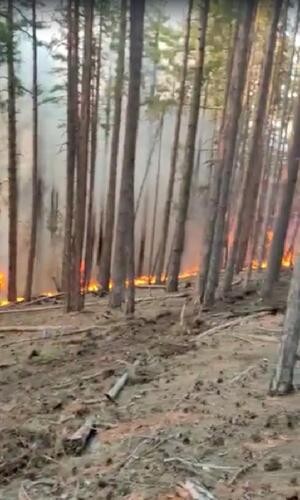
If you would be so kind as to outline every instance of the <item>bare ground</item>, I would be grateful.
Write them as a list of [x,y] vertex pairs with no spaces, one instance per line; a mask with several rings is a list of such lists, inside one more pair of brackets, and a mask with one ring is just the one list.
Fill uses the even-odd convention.
[[[67,315],[57,306],[44,310],[35,310],[40,306],[25,306],[33,312],[0,313],[0,500],[123,499],[131,500],[192,498],[180,484],[189,479],[200,483],[212,498],[228,500],[257,499],[299,499],[300,492],[300,397],[297,392],[285,398],[272,398],[267,395],[271,371],[274,365],[283,318],[282,309],[252,317],[242,316],[264,308],[256,294],[246,296],[237,288],[231,301],[218,303],[212,311],[203,312],[200,321],[195,321],[193,300],[189,301],[181,315],[186,298],[167,298],[163,290],[152,290],[152,300],[138,301],[135,319],[125,321],[122,312],[109,312],[106,299],[89,298],[85,313]],[[84,450],[70,450],[63,444],[90,416],[93,420],[95,434]],[[123,372],[129,369],[129,380],[116,402],[109,401],[105,394]],[[276,304],[282,306],[286,298],[286,285],[278,288]],[[200,334],[220,324],[221,329],[199,338]],[[149,292],[145,290],[139,292],[139,298],[148,298]],[[14,326],[25,327],[25,332],[11,331]],[[28,331],[32,326],[42,326],[41,331]],[[138,359],[141,365],[133,371],[132,364]],[[72,332],[87,327],[86,331]],[[192,288],[185,291],[192,295]]]

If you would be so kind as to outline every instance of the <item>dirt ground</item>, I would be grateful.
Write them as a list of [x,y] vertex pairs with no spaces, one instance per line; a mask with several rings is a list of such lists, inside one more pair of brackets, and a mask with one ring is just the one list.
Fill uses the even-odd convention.
[[[252,316],[265,307],[256,294],[243,295],[237,284],[231,299],[226,302],[220,300],[213,309],[202,313],[200,320],[195,321],[193,288],[182,284],[181,291],[190,297],[169,297],[164,290],[139,290],[136,318],[126,321],[122,312],[109,311],[106,298],[88,297],[85,313],[65,315],[59,303],[45,310],[46,305],[19,305],[0,315],[0,500],[80,500],[93,499],[162,500],[202,498],[231,500],[270,499],[300,499],[300,397],[297,392],[285,398],[273,398],[267,395],[271,371],[274,367],[283,319],[283,305],[286,299],[286,286],[279,287],[277,302],[280,310],[264,311]],[[91,424],[93,432],[85,447],[70,445],[70,436],[84,424]],[[111,402],[105,394],[126,370],[130,376],[128,382],[117,399]],[[189,480],[203,488],[202,496],[190,496],[183,485]],[[140,366],[132,367],[137,359]],[[15,331],[20,326],[24,331]]]

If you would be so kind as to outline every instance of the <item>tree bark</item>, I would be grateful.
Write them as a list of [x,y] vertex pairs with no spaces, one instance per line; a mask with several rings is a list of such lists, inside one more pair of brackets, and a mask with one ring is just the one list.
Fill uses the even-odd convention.
[[229,259],[224,278],[223,292],[226,294],[231,286],[238,249],[243,247],[248,241],[248,236],[253,224],[253,219],[256,211],[252,209],[256,204],[261,173],[262,161],[262,141],[269,87],[272,71],[273,61],[276,43],[276,36],[278,23],[283,0],[275,0],[274,4],[271,24],[267,41],[266,52],[258,93],[257,106],[255,115],[250,147],[249,156],[246,168],[238,211],[237,220],[231,249]]
[[223,245],[226,214],[228,209],[230,181],[232,174],[238,127],[242,106],[242,101],[246,78],[247,71],[250,31],[256,7],[256,1],[251,2],[245,2],[243,6],[242,16],[239,25],[233,61],[232,74],[228,95],[228,100],[226,114],[224,120],[224,131],[222,135],[224,139],[223,155],[221,162],[222,177],[215,226],[206,287],[204,295],[204,303],[209,304],[213,302],[215,293],[218,283],[221,264]]
[[127,0],[121,0],[121,12],[119,34],[119,38],[118,57],[116,73],[116,81],[114,93],[114,122],[112,136],[111,152],[109,172],[108,190],[107,194],[105,214],[105,223],[102,253],[100,261],[99,280],[101,288],[105,291],[109,291],[109,285],[111,269],[111,261],[113,238],[115,219],[115,209],[116,187],[117,169],[121,120],[122,102],[122,96],[124,76],[125,51],[126,39],[126,20]]
[[279,276],[284,249],[285,242],[288,228],[290,215],[298,176],[300,153],[300,94],[299,92],[297,107],[295,114],[294,121],[293,138],[289,149],[288,158],[288,177],[283,189],[279,212],[275,224],[274,233],[268,260],[266,277],[263,285],[262,294],[265,298],[272,294],[273,287]]
[[127,275],[128,281],[128,294],[127,313],[133,314],[134,310],[134,182],[135,160],[136,144],[139,115],[140,91],[143,48],[145,0],[130,0],[130,32],[129,79],[128,100],[127,105],[124,150],[117,224],[116,229],[116,234],[115,249],[112,270],[112,284],[111,307],[120,307],[124,299],[125,280]]
[[65,298],[66,310],[70,310],[71,306],[72,293],[74,275],[73,236],[74,200],[74,189],[75,173],[77,153],[78,113],[78,36],[79,14],[79,0],[68,0],[68,6],[67,10],[68,18],[68,54],[67,58],[68,70],[67,93],[67,161],[66,184],[66,205],[64,235],[63,261],[62,270],[62,290],[66,293]]
[[14,15],[13,17],[14,4],[13,0],[8,0],[7,25],[8,34],[7,37],[7,64],[8,86],[8,173],[9,195],[9,220],[8,255],[9,259],[8,266],[8,301],[15,302],[17,297],[17,230],[18,208],[18,184],[17,173],[16,118],[16,88],[14,62]]
[[297,351],[299,343],[300,329],[300,255],[298,254],[291,282],[287,303],[287,309],[285,318],[281,343],[278,356],[276,369],[273,375],[270,386],[270,393],[273,395],[282,395],[290,393],[293,389],[293,383],[294,369],[297,357]]
[[86,221],[87,174],[88,160],[88,152],[90,121],[90,101],[92,44],[93,23],[94,3],[92,0],[84,4],[84,16],[85,20],[84,39],[84,50],[82,76],[81,108],[78,147],[77,181],[76,187],[75,225],[76,229],[74,239],[75,246],[74,251],[74,303],[72,306],[76,310],[82,310],[84,303],[84,296],[81,292],[82,283],[81,266],[83,259],[83,249]]
[[185,148],[185,153],[179,195],[179,201],[176,215],[174,235],[173,239],[167,288],[171,292],[176,291],[178,287],[178,279],[185,238],[185,227],[188,209],[194,161],[195,142],[197,131],[199,112],[201,91],[203,80],[203,72],[205,53],[206,34],[209,6],[209,0],[200,0],[200,13],[197,60],[195,65],[192,95]]
[[182,115],[185,97],[185,92],[187,73],[190,38],[191,22],[191,15],[193,4],[193,0],[189,0],[188,9],[185,32],[184,48],[183,65],[179,91],[179,101],[176,115],[176,119],[171,156],[170,170],[168,182],[166,200],[163,215],[161,239],[160,244],[160,251],[159,251],[155,281],[157,284],[161,283],[165,262],[166,252],[169,230],[171,208],[173,197],[178,152]]
[[31,298],[36,253],[38,214],[38,187],[39,183],[38,174],[38,95],[37,72],[37,47],[36,24],[36,0],[32,0],[32,38],[33,72],[32,77],[33,77],[32,100],[33,124],[32,147],[32,203],[31,224],[30,245],[29,250],[27,272],[25,290],[25,300],[30,302]]

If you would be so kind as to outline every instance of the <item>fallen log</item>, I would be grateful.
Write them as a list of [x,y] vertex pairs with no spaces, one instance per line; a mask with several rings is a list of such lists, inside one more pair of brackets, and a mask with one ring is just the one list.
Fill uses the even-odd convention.
[[118,379],[112,387],[105,395],[110,401],[115,402],[116,399],[127,383],[129,379],[134,377],[134,373],[135,369],[139,364],[139,360],[136,360],[132,366],[126,370],[122,376],[118,378]]
[[64,450],[67,455],[80,455],[86,448],[92,437],[96,434],[97,430],[95,426],[94,419],[90,416],[85,422],[76,432],[69,436],[64,436],[62,442]]

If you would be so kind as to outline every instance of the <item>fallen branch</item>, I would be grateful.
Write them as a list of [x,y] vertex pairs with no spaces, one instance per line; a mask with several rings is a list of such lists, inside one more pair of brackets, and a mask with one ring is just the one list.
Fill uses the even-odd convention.
[[153,284],[137,284],[136,283],[135,288],[140,289],[154,289],[152,290],[159,289],[165,290],[166,288],[166,286],[165,285]]
[[[45,333],[43,336],[35,337],[31,337],[23,339],[16,340],[5,344],[0,344],[1,348],[6,348],[15,345],[31,342],[35,342],[44,341],[48,339],[52,339],[51,340],[65,336],[69,336],[88,332],[99,328],[99,326],[91,326],[75,330],[69,331],[60,331],[58,335],[51,335],[51,332],[45,330]],[[15,330],[14,328],[10,330],[4,330],[7,331],[18,331],[23,333],[31,330],[26,330],[26,327],[24,327],[23,330]],[[44,331],[44,330],[36,326],[36,329],[30,331]],[[52,330],[57,331],[59,327],[50,327]]]
[[255,462],[251,462],[250,464],[245,465],[238,470],[232,477],[228,482],[228,485],[231,486],[244,474],[256,466],[258,462],[256,460]]
[[136,360],[133,365],[131,370],[129,367],[125,372],[115,383],[112,387],[105,395],[110,401],[115,402],[115,400],[123,389],[127,383],[130,377],[133,377],[132,369],[134,370],[138,365],[140,360]]
[[249,366],[249,367],[241,372],[231,379],[230,384],[234,383],[240,380],[257,368],[262,364],[260,363],[268,363],[268,361],[266,358],[262,358],[257,364]]
[[185,292],[181,292],[183,293],[173,294],[172,294],[150,297],[145,297],[137,298],[135,303],[144,302],[156,300],[161,300],[174,299],[185,298],[190,296],[191,295]]
[[187,480],[184,484],[180,484],[178,489],[177,489],[179,494],[182,495],[182,498],[187,498],[185,494],[188,494],[190,499],[197,500],[216,500],[216,497],[205,488],[198,482],[193,481],[191,480]]
[[244,316],[241,318],[236,319],[232,321],[218,325],[208,330],[207,330],[196,337],[196,339],[190,339],[194,342],[195,340],[196,342],[204,337],[212,335],[222,330],[225,330],[230,327],[239,325],[252,319],[255,318],[266,315],[268,313],[265,311],[261,311],[253,314],[249,314],[248,316]]
[[94,419],[90,417],[85,422],[77,431],[70,436],[65,436],[63,439],[63,447],[67,455],[80,455],[85,449],[91,438],[95,435],[97,431],[94,423]]
[[228,336],[229,335],[234,338],[240,340],[240,341],[248,343],[252,345],[255,345],[254,342],[253,342],[247,338],[243,338],[243,337],[230,332],[229,332]]
[[21,313],[36,312],[40,312],[48,310],[60,309],[64,307],[63,304],[55,304],[53,305],[42,306],[36,307],[32,307],[17,309],[12,308],[4,309],[0,308],[0,314],[12,314]]
[[179,463],[186,465],[191,466],[195,468],[199,468],[205,471],[214,470],[224,470],[228,471],[237,469],[237,467],[227,466],[221,466],[210,463],[206,463],[194,462],[180,458],[181,457],[172,457],[164,459],[164,463],[178,462]]

